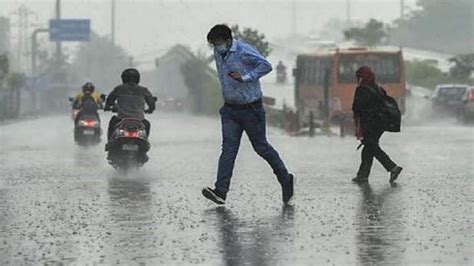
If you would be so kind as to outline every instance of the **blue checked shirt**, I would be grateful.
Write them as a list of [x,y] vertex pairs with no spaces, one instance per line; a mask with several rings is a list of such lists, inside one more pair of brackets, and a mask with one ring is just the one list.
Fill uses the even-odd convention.
[[[258,100],[262,98],[262,93],[259,79],[263,76],[272,71],[272,65],[257,51],[255,47],[241,41],[233,40],[232,45],[229,51],[224,57],[216,52],[214,54],[219,78],[221,83],[223,97],[225,102],[236,104],[247,104]],[[243,82],[236,81],[229,76],[229,72],[239,72],[242,76]]]

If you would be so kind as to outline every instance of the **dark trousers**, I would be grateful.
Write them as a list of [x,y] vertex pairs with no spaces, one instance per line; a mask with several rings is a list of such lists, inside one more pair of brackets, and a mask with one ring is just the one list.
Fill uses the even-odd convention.
[[[223,106],[220,111],[222,126],[222,133],[223,137],[222,150],[219,160],[217,176],[217,180],[215,186],[220,192],[227,193],[229,189],[235,161],[239,149],[241,138],[245,131],[256,153],[266,160],[271,167],[279,182],[285,184],[289,182],[289,174],[277,151],[269,144],[266,138],[266,131],[265,112],[263,107],[252,109],[241,109]],[[260,171],[259,168],[254,171]]]
[[382,164],[384,168],[388,171],[392,170],[396,165],[390,158],[381,148],[379,145],[379,140],[383,133],[383,130],[369,129],[364,129],[364,136],[362,142],[364,145],[361,155],[362,160],[357,174],[357,178],[366,179],[369,177],[374,157]]
[[[113,133],[117,125],[121,120],[117,116],[113,115],[115,116],[112,116],[109,122],[108,130],[107,137],[108,135],[108,140],[110,140]],[[149,121],[145,119],[143,119],[142,122],[144,124],[147,135],[148,136],[150,135],[151,125]]]

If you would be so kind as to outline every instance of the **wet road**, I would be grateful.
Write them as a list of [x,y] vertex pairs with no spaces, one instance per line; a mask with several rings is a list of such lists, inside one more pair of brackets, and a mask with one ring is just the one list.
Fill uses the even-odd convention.
[[449,264],[473,265],[473,224],[474,128],[441,123],[424,126],[416,125],[404,128],[402,134],[387,134],[381,139],[386,151],[405,169],[397,186],[388,185],[388,176],[378,163],[374,163],[370,186],[360,187],[350,182],[359,163],[359,153],[355,151],[357,144],[353,138],[341,139],[337,137],[292,138],[275,129],[270,130],[269,137],[288,165],[298,175],[297,198],[293,207],[283,207],[280,201],[280,189],[269,168],[252,150],[246,138],[239,154],[231,190],[226,207],[217,207],[201,197],[200,188],[213,183],[220,146],[220,125],[216,119],[167,114],[152,115],[152,147],[150,162],[137,172],[122,176],[107,165],[102,145],[88,149],[77,148],[72,141],[72,123],[67,116],[45,118],[0,126],[0,265],[57,263],[76,264],[143,264],[277,265],[358,264],[362,265]]

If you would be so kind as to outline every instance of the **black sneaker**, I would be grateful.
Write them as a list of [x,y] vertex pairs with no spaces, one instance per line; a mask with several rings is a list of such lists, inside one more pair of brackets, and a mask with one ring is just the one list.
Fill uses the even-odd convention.
[[366,184],[368,183],[368,179],[366,178],[364,178],[356,177],[352,179],[352,182],[359,184]]
[[203,187],[202,192],[203,196],[212,201],[220,205],[225,204],[226,196],[226,194],[218,191],[217,189],[212,189],[208,187],[204,188]]
[[393,168],[390,172],[390,183],[396,182],[395,181],[398,177],[403,169],[402,167],[397,166]]
[[285,184],[282,183],[282,199],[285,204],[290,202],[293,198],[294,194],[294,188],[295,178],[294,174],[289,174],[289,183]]

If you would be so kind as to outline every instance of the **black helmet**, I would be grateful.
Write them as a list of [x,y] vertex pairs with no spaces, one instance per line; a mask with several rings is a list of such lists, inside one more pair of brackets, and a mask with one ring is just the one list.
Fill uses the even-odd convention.
[[124,70],[121,75],[122,82],[125,84],[126,83],[132,83],[139,84],[140,80],[140,74],[138,70],[134,68],[130,68]]
[[82,87],[83,94],[84,93],[89,93],[89,94],[93,93],[95,89],[94,85],[90,82],[86,82]]

